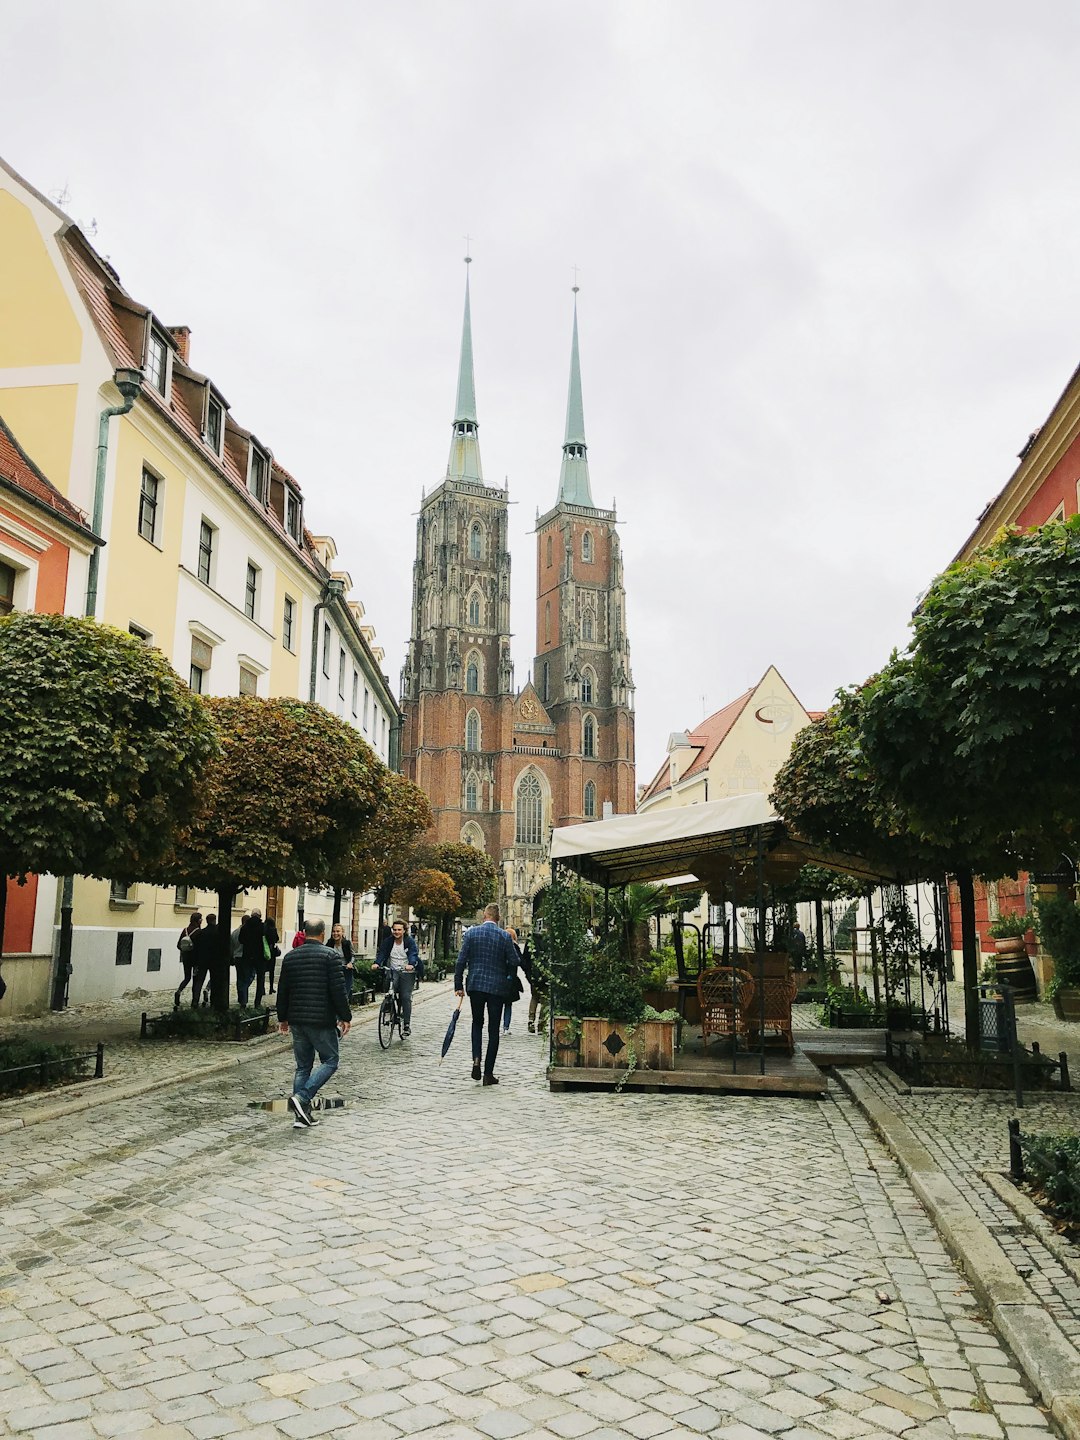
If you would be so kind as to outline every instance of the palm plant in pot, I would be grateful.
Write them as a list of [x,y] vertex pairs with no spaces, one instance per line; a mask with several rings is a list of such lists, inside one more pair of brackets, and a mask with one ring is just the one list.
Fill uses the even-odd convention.
[[1080,908],[1067,890],[1040,896],[1036,903],[1036,930],[1043,947],[1053,959],[1055,972],[1046,989],[1046,997],[1052,1001],[1057,1018],[1068,1021],[1080,1020]]

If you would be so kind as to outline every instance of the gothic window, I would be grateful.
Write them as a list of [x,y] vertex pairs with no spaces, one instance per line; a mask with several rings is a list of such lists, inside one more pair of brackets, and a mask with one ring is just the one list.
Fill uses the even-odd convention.
[[583,755],[588,758],[594,758],[596,754],[596,730],[594,717],[587,715],[583,723],[583,730],[582,743]]
[[582,536],[581,549],[581,555],[582,561],[588,563],[593,560],[593,541],[591,532],[585,531]]
[[475,710],[471,710],[467,716],[466,727],[466,751],[480,751],[480,722],[479,715]]
[[595,818],[596,812],[596,789],[593,781],[588,781],[584,788],[584,816],[589,819]]
[[462,842],[479,851],[485,851],[483,834],[479,826],[474,822],[468,822],[461,831]]
[[469,624],[473,627],[478,627],[481,623],[481,601],[479,595],[474,591],[470,596],[469,600],[468,611]]
[[465,793],[465,810],[474,812],[478,810],[478,784],[475,774],[470,773],[466,780]]
[[552,536],[548,535],[546,542],[546,563],[549,568],[552,564],[553,560],[553,543]]
[[477,521],[472,524],[469,537],[469,560],[480,560],[482,556],[482,545],[483,537],[481,524]]
[[479,693],[480,683],[480,669],[478,657],[474,654],[469,656],[466,671],[466,693],[475,694]]
[[595,629],[593,613],[591,609],[586,609],[583,614],[582,619],[582,637],[583,641],[593,642],[594,638],[594,631]]
[[542,698],[546,704],[549,699],[549,667],[548,662],[544,662],[542,676]]
[[434,564],[437,558],[438,542],[438,529],[437,525],[433,525],[431,532],[430,551],[431,563]]
[[530,772],[523,776],[517,789],[515,844],[538,846],[542,843],[543,829],[543,798],[540,782],[536,775]]
[[594,703],[595,680],[591,669],[587,668],[583,672],[581,684],[581,701],[585,704],[590,704]]
[[546,602],[544,616],[544,637],[545,643],[550,643],[551,635],[551,609],[550,602]]

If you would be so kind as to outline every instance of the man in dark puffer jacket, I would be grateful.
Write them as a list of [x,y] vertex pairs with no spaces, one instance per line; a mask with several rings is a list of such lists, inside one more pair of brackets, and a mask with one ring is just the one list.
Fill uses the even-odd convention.
[[[352,1018],[340,955],[324,944],[325,926],[322,920],[304,921],[305,944],[291,950],[283,959],[277,992],[277,1014],[281,1034],[292,1034],[296,1071],[289,1105],[295,1117],[294,1128],[306,1128],[319,1123],[310,1101],[334,1074],[339,1064],[339,1037],[348,1034]],[[311,1075],[316,1052],[321,1066]]]

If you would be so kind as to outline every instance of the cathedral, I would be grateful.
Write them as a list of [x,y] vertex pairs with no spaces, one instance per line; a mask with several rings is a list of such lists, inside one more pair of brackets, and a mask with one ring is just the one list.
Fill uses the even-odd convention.
[[551,828],[635,810],[635,775],[633,691],[626,623],[622,557],[615,511],[596,507],[592,497],[584,425],[575,294],[568,403],[557,499],[536,521],[536,630],[532,676],[516,691],[511,651],[508,489],[484,484],[479,445],[467,270],[461,354],[449,459],[443,481],[421,500],[414,567],[410,640],[402,677],[402,769],[430,798],[437,841],[461,840],[486,851],[500,865],[505,923],[529,927],[532,895],[548,880]]

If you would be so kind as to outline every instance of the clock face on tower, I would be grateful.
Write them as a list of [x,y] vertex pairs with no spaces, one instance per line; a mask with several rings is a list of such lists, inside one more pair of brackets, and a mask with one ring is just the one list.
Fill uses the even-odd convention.
[[521,715],[526,720],[532,720],[538,713],[536,703],[531,696],[526,696],[521,703]]

